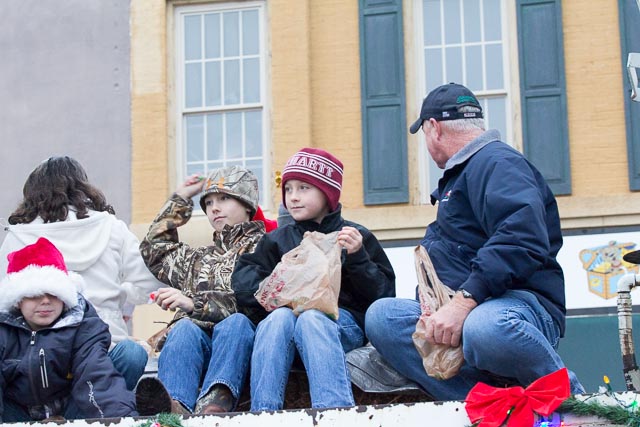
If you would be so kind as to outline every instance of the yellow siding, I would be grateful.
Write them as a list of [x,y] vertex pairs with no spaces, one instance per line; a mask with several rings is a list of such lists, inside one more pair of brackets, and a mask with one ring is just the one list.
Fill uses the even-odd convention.
[[[289,155],[298,147],[313,146],[311,128],[312,116],[310,71],[312,66],[310,48],[309,1],[274,0],[268,3],[270,39],[270,45],[267,49],[271,54],[271,65],[268,76],[270,80],[271,94],[272,148],[272,171],[281,171]],[[280,193],[272,180],[266,188],[271,188],[275,207],[279,201]]]
[[132,223],[138,223],[151,221],[168,195],[168,177],[169,155],[167,124],[168,114],[168,107],[166,51],[166,7],[164,1],[152,0],[132,0],[131,5],[131,67],[132,81],[131,85],[132,121]]
[[311,1],[312,7],[311,21],[312,70],[313,113],[312,120],[314,145],[328,150],[338,157],[344,164],[343,190],[341,201],[346,208],[363,207],[362,176],[362,157],[360,104],[359,43],[358,2],[338,0]]
[[603,196],[628,193],[628,176],[624,109],[623,100],[620,36],[618,28],[618,2],[614,0],[584,1],[562,1],[570,145],[571,145],[572,196]]

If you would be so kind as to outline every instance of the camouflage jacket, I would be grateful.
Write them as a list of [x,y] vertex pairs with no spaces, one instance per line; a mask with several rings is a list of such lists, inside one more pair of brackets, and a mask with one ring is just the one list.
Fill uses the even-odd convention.
[[189,315],[179,310],[172,323],[183,317],[188,317],[197,325],[210,333],[214,325],[236,311],[236,301],[230,284],[231,276],[238,258],[241,254],[253,252],[257,243],[265,232],[263,223],[258,221],[245,222],[234,226],[226,226],[221,232],[213,231],[213,245],[194,248],[179,241],[177,228],[187,223],[191,216],[194,203],[175,194],[169,199],[151,225],[147,234],[139,246],[142,256],[148,268],[160,281],[180,290],[194,302],[193,312]]

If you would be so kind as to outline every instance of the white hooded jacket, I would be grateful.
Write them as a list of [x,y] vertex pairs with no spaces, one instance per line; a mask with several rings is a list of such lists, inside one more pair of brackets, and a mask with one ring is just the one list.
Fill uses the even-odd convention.
[[150,293],[165,285],[158,281],[147,268],[139,252],[139,241],[123,222],[107,212],[89,211],[89,218],[77,219],[75,211],[70,210],[66,221],[60,222],[46,223],[39,217],[29,224],[8,225],[4,227],[8,233],[0,249],[0,279],[6,275],[8,254],[34,242],[40,237],[47,237],[62,253],[68,270],[73,271],[81,275],[85,283],[82,293],[94,306],[98,314],[109,326],[113,345],[129,337],[126,325],[123,318],[123,308],[126,302],[136,305],[146,303]]

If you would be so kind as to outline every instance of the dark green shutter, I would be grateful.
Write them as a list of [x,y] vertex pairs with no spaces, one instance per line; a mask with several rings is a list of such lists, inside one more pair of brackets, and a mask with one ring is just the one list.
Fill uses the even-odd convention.
[[522,122],[524,154],[541,172],[556,195],[571,194],[571,187],[566,95],[561,8],[561,0],[517,0],[519,62],[520,70]]
[[619,0],[619,8],[622,56],[623,69],[621,73],[623,81],[623,94],[625,109],[626,135],[627,141],[628,160],[629,180],[630,190],[640,190],[640,103],[635,102],[630,100],[631,88],[626,68],[627,57],[629,52],[640,52],[640,14],[636,0]]
[[404,54],[402,12],[402,0],[359,0],[361,83],[363,150],[364,196],[365,205],[404,203],[408,202],[407,130],[405,108]]

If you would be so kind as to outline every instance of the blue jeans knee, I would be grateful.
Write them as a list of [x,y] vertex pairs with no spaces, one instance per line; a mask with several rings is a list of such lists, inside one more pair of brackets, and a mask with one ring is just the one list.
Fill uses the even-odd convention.
[[126,384],[128,390],[133,390],[138,381],[143,374],[148,359],[148,355],[145,349],[139,344],[131,340],[124,340],[117,344],[108,354],[111,359],[115,368],[124,377]]

